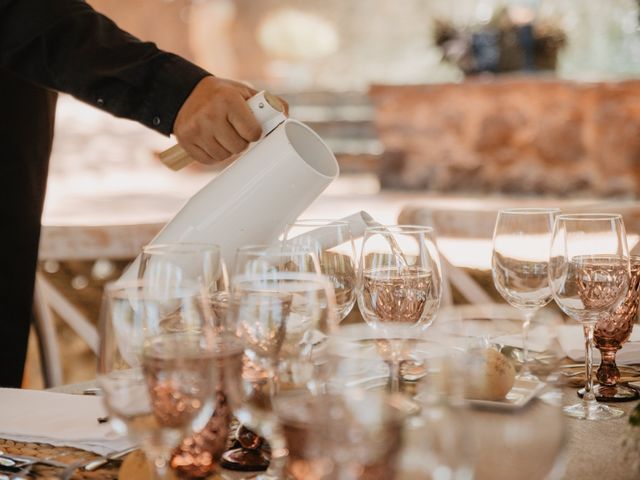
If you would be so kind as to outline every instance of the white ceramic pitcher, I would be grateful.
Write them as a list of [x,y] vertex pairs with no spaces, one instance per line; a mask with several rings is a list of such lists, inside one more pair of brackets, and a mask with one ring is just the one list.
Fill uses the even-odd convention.
[[[267,244],[275,241],[287,223],[294,221],[339,174],[338,164],[332,152],[317,134],[301,122],[287,118],[268,101],[265,92],[261,92],[247,101],[263,128],[263,137],[190,199],[176,215],[150,243],[154,244],[180,242],[212,243],[220,245],[223,259],[231,266],[237,247],[249,244]],[[135,278],[138,271],[138,258],[120,278]]]

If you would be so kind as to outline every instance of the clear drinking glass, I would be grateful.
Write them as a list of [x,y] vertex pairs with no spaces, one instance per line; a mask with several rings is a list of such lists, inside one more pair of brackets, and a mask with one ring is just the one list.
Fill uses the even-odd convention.
[[357,279],[357,299],[359,308],[365,320],[371,327],[380,331],[389,340],[391,377],[391,389],[398,392],[400,384],[400,353],[403,348],[403,339],[408,331],[415,329],[424,329],[430,325],[439,307],[442,293],[441,267],[432,228],[421,226],[399,225],[370,227],[365,231]]
[[[434,471],[440,465],[429,465],[429,461],[440,460],[450,469],[457,465],[463,475],[466,470],[473,475],[447,478],[508,479],[522,478],[549,479],[561,479],[566,439],[566,419],[562,412],[563,397],[557,367],[565,356],[557,338],[558,327],[562,322],[562,315],[550,312],[541,312],[532,322],[530,334],[532,372],[546,383],[541,391],[541,384],[516,379],[514,370],[509,373],[508,363],[521,362],[521,353],[515,354],[514,349],[520,350],[522,323],[520,312],[511,306],[498,304],[470,304],[447,307],[440,310],[437,320],[429,331],[429,339],[441,348],[449,346],[462,353],[456,356],[457,362],[447,369],[434,369],[431,361],[422,393],[417,399],[424,405],[423,415],[425,426],[413,448],[418,448],[420,452],[430,451],[440,455],[428,456],[423,463],[425,471]],[[437,415],[442,401],[432,393],[438,390],[439,373],[444,371],[445,390],[451,391],[451,387],[460,388],[467,399],[464,403],[450,405],[448,414]],[[461,435],[453,445],[449,441],[456,432]],[[448,394],[449,402],[456,400],[455,395]],[[435,437],[430,445],[424,440]],[[460,454],[460,449],[468,454]]]
[[[307,245],[287,245],[279,243],[268,245],[251,245],[242,247],[237,250],[232,271],[232,277],[270,276],[278,272],[291,272],[320,274],[320,267],[318,258],[313,251]],[[263,458],[261,447],[262,441],[249,430],[242,429],[242,447],[226,452],[223,457],[226,466],[231,469],[246,470],[252,469],[257,470],[264,467],[268,460]],[[260,308],[263,312],[270,308],[276,311],[280,310],[279,315],[273,318],[284,318],[283,314],[290,300],[286,295],[273,295],[271,301],[267,301],[266,296],[262,296]],[[270,388],[266,378],[265,370],[259,368],[255,370],[265,374],[263,389],[267,392],[266,397],[268,401],[270,394]],[[230,313],[228,317],[230,325],[226,328],[236,334],[234,314]],[[221,311],[228,307],[228,302],[224,302],[213,310]],[[262,395],[259,391],[257,380],[253,387],[256,391],[256,396]],[[248,360],[249,364],[247,371],[251,371],[253,367],[252,360]]]
[[166,288],[170,291],[183,284],[196,285],[202,285],[211,304],[214,321],[219,328],[223,320],[223,314],[216,308],[219,302],[225,300],[228,293],[228,275],[219,245],[214,244],[200,243],[168,243],[143,246],[138,274],[138,278],[143,279],[161,294]]
[[311,249],[316,255],[319,261],[321,273],[326,276],[332,281],[335,291],[339,317],[342,321],[350,312],[355,302],[355,284],[356,280],[355,249],[349,223],[345,221],[318,219],[310,219],[308,220],[299,220],[294,223],[288,224],[285,231],[283,241],[288,245],[302,245]]
[[[409,399],[394,393],[388,394],[389,372],[389,356],[388,341],[380,331],[361,323],[341,326],[330,340],[332,368],[328,391],[342,399],[348,404],[372,403],[373,409],[363,408],[363,416],[371,415],[369,422],[378,426],[378,433],[366,435],[358,443],[350,443],[348,437],[339,444],[333,463],[340,465],[339,471],[351,471],[353,476],[346,474],[344,478],[395,478],[401,468],[403,478],[432,478],[438,471],[446,479],[471,479],[468,422],[466,418],[467,407],[462,396],[463,378],[458,365],[462,364],[464,349],[451,346],[440,338],[432,339],[432,330],[424,331],[405,324],[403,328],[407,330],[400,355],[401,389],[403,395],[413,397]],[[387,442],[394,437],[392,425],[385,423],[385,414],[374,410],[384,403],[385,396],[398,408],[411,417],[410,428],[404,430],[401,458],[396,458],[398,450]],[[339,417],[343,424],[334,429],[338,432],[349,427],[350,418]],[[365,473],[360,477],[352,472],[359,471]]]
[[554,299],[560,308],[573,319],[583,324],[585,337],[585,373],[586,379],[585,392],[581,403],[565,407],[564,411],[569,416],[590,420],[604,420],[621,416],[624,411],[597,403],[593,392],[592,357],[594,330],[596,323],[613,312],[620,305],[628,291],[630,279],[630,262],[625,230],[622,217],[616,214],[575,214],[557,216],[553,230],[549,268],[549,279]]
[[303,272],[321,274],[320,264],[317,256],[311,248],[305,245],[288,245],[280,243],[271,245],[252,245],[239,248],[236,252],[232,276],[269,274],[282,271],[295,272]]
[[215,356],[212,348],[215,337],[206,301],[198,288],[182,286],[160,291],[146,283],[139,282],[110,284],[106,287],[101,315],[98,367],[98,382],[104,394],[104,399],[113,428],[120,433],[126,434],[143,448],[157,478],[164,478],[168,468],[171,449],[193,430],[201,429],[210,417],[214,407],[213,379],[215,372]]
[[528,365],[529,355],[528,333],[530,325],[538,310],[548,304],[552,298],[548,275],[549,257],[554,218],[559,213],[559,209],[533,208],[502,209],[498,214],[493,239],[492,272],[495,287],[507,302],[521,311],[523,316],[522,332],[523,364],[517,378],[534,381],[538,379],[531,372]]
[[289,455],[286,472],[290,480],[357,480],[392,479],[397,477],[402,441],[404,413],[398,405],[394,404],[387,392],[378,390],[363,390],[358,393],[347,390],[339,392],[326,392],[316,395],[304,392],[281,396],[276,399],[276,409],[288,447]]
[[327,278],[316,274],[274,271],[269,273],[237,275],[232,277],[228,321],[229,325],[235,325],[236,334],[245,345],[245,361],[243,375],[244,388],[234,390],[237,396],[233,401],[234,413],[240,421],[268,440],[272,451],[272,462],[265,478],[281,478],[282,462],[287,450],[273,408],[273,398],[283,391],[304,390],[320,390],[322,380],[320,376],[327,339],[338,323],[332,284]]
[[228,348],[231,344],[224,336],[224,328],[225,304],[228,298],[228,277],[219,245],[203,243],[168,243],[143,246],[138,274],[139,279],[144,279],[158,294],[182,285],[199,285],[205,293],[211,307],[212,319],[218,335],[216,352],[217,362],[216,390],[215,394],[216,402],[214,414],[203,430],[195,432],[174,449],[171,464],[181,475],[202,476],[213,473],[217,468],[217,462],[227,443],[226,438],[220,439],[230,428],[231,419],[223,412],[228,411],[223,386],[226,373],[232,367],[233,349]]

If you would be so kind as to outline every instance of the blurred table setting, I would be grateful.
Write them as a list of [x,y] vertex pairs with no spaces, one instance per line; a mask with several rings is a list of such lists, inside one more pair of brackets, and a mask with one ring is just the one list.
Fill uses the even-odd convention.
[[[440,305],[446,277],[441,265],[435,233],[430,227],[381,225],[364,213],[340,220],[313,219],[288,223],[278,244],[239,247],[230,263],[215,244],[179,242],[147,245],[141,252],[136,274],[106,287],[101,311],[98,381],[59,388],[56,392],[1,390],[0,434],[4,459],[24,465],[5,467],[7,478],[50,476],[60,478],[115,478],[118,466],[131,478],[288,478],[301,479],[578,478],[637,478],[635,459],[623,439],[635,437],[628,417],[638,400],[611,404],[615,413],[610,420],[591,421],[586,399],[584,420],[563,416],[563,407],[580,401],[574,387],[585,383],[581,337],[586,329],[547,304],[555,296],[546,273],[531,267],[536,243],[525,242],[527,269],[518,269],[516,247],[494,239],[494,279],[512,304]],[[621,384],[639,377],[625,369],[637,363],[637,332],[628,334],[619,353]],[[629,272],[616,299],[599,319],[607,319],[626,301],[638,302]],[[516,300],[523,291],[536,305],[535,315],[524,321]],[[155,473],[145,464],[141,453],[112,459],[110,455],[126,452],[135,445],[147,454]],[[545,211],[551,240],[558,213]],[[357,304],[362,320],[342,322]],[[103,459],[104,465],[87,472],[86,464]],[[509,276],[505,273],[505,250],[510,253]],[[608,295],[619,284],[609,284]],[[544,252],[550,245],[538,242]]]
[[[256,478],[260,480],[505,479],[638,478],[640,433],[636,379],[638,302],[640,258],[629,253],[638,232],[626,232],[623,215],[598,210],[565,213],[551,205],[503,208],[482,228],[491,230],[490,277],[499,302],[444,255],[441,237],[432,221],[393,225],[381,212],[356,210],[308,218],[312,203],[340,172],[333,153],[307,125],[285,117],[263,139],[191,197],[161,230],[132,252],[135,258],[118,279],[104,287],[93,347],[97,357],[97,379],[89,385],[64,387],[64,393],[1,390],[0,438],[7,438],[0,462],[7,479],[42,477],[37,467],[59,468],[53,475],[64,480],[122,462],[120,478]],[[93,456],[61,462],[68,450],[94,452]],[[454,304],[453,289],[469,304]],[[102,462],[95,470],[87,465],[96,459]],[[129,248],[141,239],[126,237]],[[132,445],[140,451],[125,457]]]

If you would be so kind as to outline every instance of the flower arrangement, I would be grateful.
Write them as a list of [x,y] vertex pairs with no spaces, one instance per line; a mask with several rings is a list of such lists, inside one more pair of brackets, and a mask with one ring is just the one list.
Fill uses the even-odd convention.
[[491,20],[486,24],[475,25],[469,28],[459,28],[448,21],[436,20],[434,31],[435,43],[440,47],[445,61],[456,64],[467,76],[486,72],[499,73],[521,71],[555,71],[559,51],[566,43],[566,34],[550,20],[536,19],[534,11],[522,12],[503,7],[495,12]]

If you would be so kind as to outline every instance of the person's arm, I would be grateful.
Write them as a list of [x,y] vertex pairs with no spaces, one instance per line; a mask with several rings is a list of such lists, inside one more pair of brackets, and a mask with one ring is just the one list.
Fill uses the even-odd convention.
[[241,84],[217,78],[181,57],[158,49],[153,43],[141,41],[117,27],[115,23],[80,0],[0,0],[0,66],[36,84],[73,95],[79,99],[118,116],[135,120],[166,135],[175,133],[180,143],[191,156],[204,163],[223,159],[243,149],[260,135],[260,127],[243,100],[256,92]]

